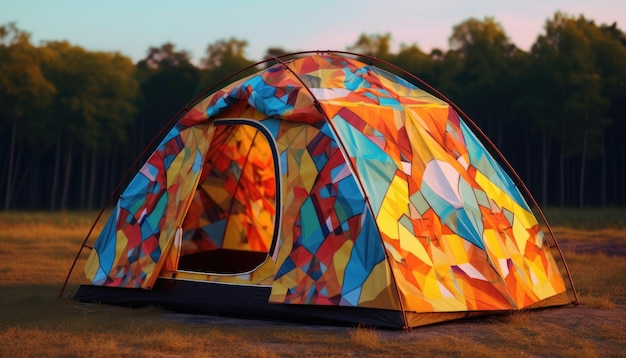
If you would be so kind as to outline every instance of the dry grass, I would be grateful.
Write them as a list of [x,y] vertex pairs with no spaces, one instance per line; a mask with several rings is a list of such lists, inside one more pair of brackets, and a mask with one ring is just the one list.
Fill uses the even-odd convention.
[[362,326],[358,326],[353,330],[349,332],[350,337],[353,344],[364,347],[370,349],[379,348],[380,344],[378,332],[374,329],[370,327]]
[[614,309],[616,306],[614,302],[612,302],[607,294],[603,296],[582,296],[579,298],[580,304],[587,307],[605,309]]
[[[613,257],[605,255],[604,253],[582,254],[566,253],[566,258],[575,284],[581,298],[581,303],[592,307],[604,301],[611,303],[624,305],[626,302],[626,257],[620,256]],[[626,241],[621,244],[626,246]]]
[[[85,213],[0,213],[0,273],[0,285],[20,284],[26,282],[30,284],[48,284],[52,282],[63,282],[70,268],[71,264],[91,226],[96,214],[89,212]],[[98,225],[95,229],[99,229],[103,225]]]
[[[213,357],[236,356],[259,357],[332,356],[450,356],[454,357],[555,356],[586,357],[620,356],[626,348],[626,339],[623,332],[626,325],[626,257],[592,253],[566,252],[566,258],[580,294],[581,306],[518,312],[422,327],[410,332],[379,330],[368,327],[338,327],[295,325],[208,317],[203,321],[177,321],[171,318],[171,313],[153,307],[134,309],[101,305],[87,305],[65,298],[57,298],[62,283],[95,214],[2,213],[0,219],[0,357],[85,357]],[[606,229],[587,231],[559,227],[557,237],[575,241],[598,241]],[[626,245],[626,230],[612,227],[609,236]],[[82,267],[78,266],[73,282],[79,277]]]
[[532,322],[533,316],[533,311],[518,311],[516,312],[512,312],[506,317],[505,322],[513,326],[523,327],[527,326]]

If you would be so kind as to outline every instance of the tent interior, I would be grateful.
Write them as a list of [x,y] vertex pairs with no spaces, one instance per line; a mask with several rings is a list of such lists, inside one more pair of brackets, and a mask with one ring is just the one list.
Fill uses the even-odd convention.
[[191,203],[183,223],[178,269],[184,271],[223,274],[232,274],[252,271],[266,260],[276,241],[278,184],[273,152],[267,135],[257,123],[243,121],[223,120],[216,122],[209,130],[213,131],[210,136],[209,150],[204,154],[204,161],[201,174]]

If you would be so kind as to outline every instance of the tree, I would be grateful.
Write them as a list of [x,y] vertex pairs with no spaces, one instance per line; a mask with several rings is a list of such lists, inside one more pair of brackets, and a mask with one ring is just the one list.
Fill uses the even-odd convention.
[[379,58],[386,61],[390,61],[392,55],[390,51],[392,38],[390,32],[382,35],[378,34],[367,35],[362,33],[355,43],[347,48],[349,51],[353,51],[365,55]]
[[[133,76],[134,67],[129,59],[115,53],[89,52],[80,47],[64,42],[50,42],[45,45],[54,55],[44,63],[44,73],[55,85],[57,90],[51,110],[52,125],[50,131],[55,139],[55,151],[53,176],[50,191],[50,209],[67,208],[75,170],[73,165],[75,153],[83,153],[92,152],[92,164],[97,156],[103,155],[115,148],[119,148],[124,142],[126,128],[133,118],[135,96],[137,85]],[[92,188],[97,174],[92,170],[91,181]],[[81,185],[81,197],[84,197],[84,185]],[[60,200],[56,201],[60,185]],[[91,204],[92,195],[88,200]]]
[[513,68],[517,69],[514,82],[518,84],[521,92],[512,104],[512,112],[513,119],[523,124],[522,128],[516,134],[526,139],[524,157],[526,180],[530,185],[535,184],[539,189],[541,205],[547,206],[549,202],[549,192],[550,164],[554,134],[557,130],[555,122],[549,120],[554,109],[551,105],[549,88],[551,84],[547,83],[549,69],[540,61],[534,60],[531,54],[525,54],[518,57],[518,64]]
[[428,84],[433,85],[436,79],[434,72],[434,62],[430,56],[422,51],[416,44],[408,46],[406,45],[402,45],[399,53],[391,58],[390,61],[395,65],[410,72],[412,74],[428,83]]
[[86,150],[82,152],[84,161],[87,161],[87,151],[91,152],[88,190],[81,190],[81,197],[87,200],[81,200],[81,207],[92,208],[96,197],[97,180],[101,178],[101,193],[105,194],[110,191],[105,184],[108,179],[113,186],[116,181],[111,181],[115,177],[115,170],[109,170],[110,175],[101,175],[96,168],[97,158],[111,158],[110,162],[113,168],[116,162],[113,158],[120,153],[124,153],[123,149],[128,147],[128,132],[135,119],[138,85],[135,75],[135,67],[130,59],[119,54],[101,53],[93,53],[93,65],[99,69],[98,84],[98,89],[95,94],[98,99],[96,103],[98,107],[93,128],[94,132],[92,139],[83,141]]
[[626,133],[626,91],[626,34],[614,23],[610,25],[603,25],[599,26],[600,36],[592,42],[593,50],[596,54],[596,64],[603,83],[602,93],[610,101],[607,113],[607,117],[611,119],[611,126],[605,127],[604,146],[601,156],[601,174],[602,180],[600,185],[601,197],[600,203],[603,207],[615,203],[626,203],[626,190],[622,184],[626,179],[626,166],[622,164],[626,162],[626,143],[623,139],[623,133]]
[[157,70],[171,67],[186,66],[190,64],[190,56],[188,52],[184,50],[179,51],[175,50],[175,45],[169,42],[168,42],[158,47],[150,47],[147,56],[136,64],[139,69],[150,69]]
[[20,177],[17,162],[24,158],[17,154],[20,143],[28,142],[29,137],[39,139],[45,132],[33,130],[38,126],[37,120],[48,104],[56,89],[42,74],[40,66],[42,52],[30,44],[30,35],[18,29],[14,23],[0,26],[0,74],[0,99],[0,129],[3,133],[5,127],[10,127],[10,141],[7,160],[8,166],[5,189],[4,211],[11,207],[12,194],[16,191],[16,179]]
[[231,80],[239,79],[258,71],[254,67],[246,71],[238,72],[254,64],[254,62],[245,58],[245,49],[248,45],[246,41],[233,38],[228,40],[219,40],[214,43],[208,45],[206,56],[201,61],[203,67],[202,72],[202,78],[199,89],[203,90],[218,83],[227,77],[236,74]]
[[512,93],[515,89],[510,80],[512,76],[512,61],[518,50],[510,41],[500,24],[492,18],[488,17],[482,21],[471,18],[453,27],[453,34],[449,37],[450,49],[446,56],[455,56],[461,67],[452,80],[460,85],[460,93],[454,93],[462,107],[472,118],[476,118],[477,122],[494,141],[499,147],[503,142],[503,131],[505,120],[508,116],[508,111],[514,98]]
[[240,65],[245,65],[249,64],[249,61],[245,59],[244,53],[248,43],[244,40],[239,40],[235,38],[231,38],[228,40],[219,40],[214,43],[208,45],[205,58],[203,58],[201,62],[204,68],[209,69],[224,68],[228,67],[238,69],[245,67]]
[[165,43],[160,48],[153,47],[149,49],[147,57],[139,62],[136,67],[136,77],[139,84],[139,91],[136,104],[138,108],[136,124],[133,128],[133,135],[135,139],[133,152],[136,157],[174,115],[197,95],[200,78],[200,71],[191,62],[187,51],[182,50],[178,51],[172,43]]
[[576,156],[580,157],[578,184],[578,206],[584,206],[586,166],[588,159],[600,155],[604,146],[604,129],[609,123],[606,115],[609,103],[603,92],[603,77],[597,67],[598,53],[593,49],[601,34],[595,24],[586,20],[582,15],[577,20],[558,11],[546,24],[546,33],[538,38],[532,49],[534,59],[543,67],[544,81],[547,95],[545,100],[550,102],[551,112],[542,127],[549,130],[549,135],[560,142],[559,164],[559,201],[561,206],[565,205],[567,188],[572,184],[566,181],[566,160]]

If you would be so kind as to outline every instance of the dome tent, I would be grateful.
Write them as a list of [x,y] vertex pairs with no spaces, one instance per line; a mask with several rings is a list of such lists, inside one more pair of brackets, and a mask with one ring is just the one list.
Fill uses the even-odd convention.
[[91,284],[81,286],[74,297],[81,301],[131,305],[154,304],[182,311],[323,323],[350,324],[362,323],[384,327],[405,328],[480,314],[568,304],[575,293],[562,256],[553,236],[545,236],[527,201],[531,197],[503,158],[496,159],[484,145],[490,143],[460,110],[442,96],[437,97],[387,71],[342,52],[302,53],[290,60],[274,59],[276,64],[203,97],[188,106],[121,195],[91,251],[84,270]]

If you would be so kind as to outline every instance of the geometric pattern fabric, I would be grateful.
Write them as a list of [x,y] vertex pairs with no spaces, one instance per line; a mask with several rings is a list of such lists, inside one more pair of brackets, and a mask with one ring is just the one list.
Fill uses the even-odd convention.
[[[420,312],[456,312],[519,309],[536,305],[566,291],[564,282],[537,221],[516,186],[451,106],[391,73],[353,59],[332,55],[313,55],[278,64],[211,94],[186,114],[169,133],[123,193],[112,216],[98,238],[85,270],[94,285],[150,288],[164,269],[176,270],[176,254],[221,248],[266,252],[269,256],[261,270],[272,287],[269,301],[277,303],[363,307]],[[270,137],[260,136],[252,125],[229,124],[229,119],[245,119],[265,128]],[[228,282],[228,276],[205,274],[203,280]],[[239,283],[255,275],[233,275]]]

